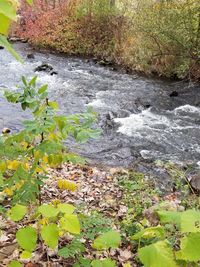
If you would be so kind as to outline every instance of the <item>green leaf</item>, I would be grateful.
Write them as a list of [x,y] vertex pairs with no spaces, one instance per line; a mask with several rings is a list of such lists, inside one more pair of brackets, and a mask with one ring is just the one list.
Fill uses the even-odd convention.
[[89,137],[89,135],[87,131],[85,130],[83,130],[79,132],[78,133],[76,137],[76,141],[82,143],[86,143],[88,141]]
[[22,267],[22,264],[20,262],[13,260],[15,261],[10,262],[7,267]]
[[176,257],[178,260],[182,260],[187,261],[196,262],[200,260],[200,233],[190,233],[189,235],[184,237],[180,240],[181,242],[180,246],[181,250],[176,253]]
[[7,17],[8,18],[12,20],[16,20],[16,9],[14,5],[13,3],[12,5],[12,1],[5,0],[1,0],[0,3],[0,13]]
[[166,223],[171,223],[175,224],[180,228],[182,233],[196,232],[200,232],[200,212],[195,210],[186,210],[188,211],[180,212],[161,211],[158,212],[161,222]]
[[105,249],[114,248],[118,248],[120,244],[121,240],[120,234],[118,232],[114,231],[110,231],[108,232],[103,234],[95,239],[93,244],[93,248],[100,250]]
[[[30,80],[29,85],[30,86],[35,86],[36,85],[37,77],[38,76],[35,76]],[[26,82],[26,79],[25,80]]]
[[11,219],[12,220],[16,222],[22,220],[25,215],[27,212],[27,207],[22,205],[17,204],[11,208],[8,212],[8,214]]
[[0,187],[4,185],[4,178],[1,172],[0,174]]
[[181,212],[181,232],[184,233],[189,233],[189,232],[193,233],[200,232],[200,212],[195,210],[188,210],[184,212]]
[[32,253],[28,251],[23,251],[20,255],[20,259],[30,259],[32,257]]
[[181,217],[180,216],[181,213],[180,212],[166,211],[159,211],[157,212],[160,218],[160,221],[164,223],[172,223],[178,226],[180,226]]
[[80,234],[80,225],[77,215],[69,214],[65,214],[63,218],[60,219],[60,224],[62,229],[69,232],[73,234]]
[[3,46],[6,50],[7,48],[7,51],[13,55],[16,59],[22,63],[23,62],[21,58],[12,47],[9,42],[8,42],[6,37],[0,34],[0,46]]
[[41,86],[38,90],[38,94],[42,94],[43,93],[47,90],[48,86],[46,83],[45,85]]
[[37,234],[36,229],[32,228],[34,227],[27,226],[27,227],[20,229],[17,231],[16,236],[17,241],[20,247],[25,250],[31,252],[35,249],[37,241]]
[[60,109],[59,108],[58,103],[56,102],[49,102],[48,105],[52,108],[56,110]]
[[71,243],[64,247],[60,249],[59,248],[58,255],[66,259],[69,258],[74,258],[79,255],[80,255],[85,251],[85,247],[81,242],[80,240],[74,239],[73,239]]
[[25,76],[21,76],[23,77],[21,78],[24,85],[27,86],[28,86]]
[[20,94],[7,91],[4,91],[4,95],[6,98],[8,102],[15,103],[17,102],[20,96]]
[[0,19],[1,23],[0,28],[0,34],[7,35],[10,24],[10,19],[8,18],[2,14],[0,14]]
[[112,259],[104,259],[102,260],[93,260],[91,264],[92,267],[114,267],[116,266],[116,262],[111,260]]
[[51,218],[56,217],[59,211],[57,209],[50,205],[44,204],[38,208],[38,210],[43,216],[47,218]]
[[63,203],[59,204],[58,204],[57,208],[59,212],[68,214],[72,214],[74,212],[75,208],[74,206],[69,204]]
[[133,236],[130,238],[133,240],[137,240],[143,238],[147,239],[150,238],[158,237],[159,238],[163,238],[165,237],[165,233],[164,228],[160,226],[155,226],[157,227],[151,227],[144,229],[141,231],[137,233]]
[[48,224],[50,225],[43,226],[41,231],[41,235],[43,239],[44,240],[46,245],[53,249],[58,245],[59,233],[59,232],[58,228],[56,224]]
[[139,258],[144,265],[146,267],[156,267],[160,266],[165,267],[177,267],[176,262],[175,262],[172,249],[170,248],[166,242],[167,241],[160,241],[151,245],[141,248],[138,253]]

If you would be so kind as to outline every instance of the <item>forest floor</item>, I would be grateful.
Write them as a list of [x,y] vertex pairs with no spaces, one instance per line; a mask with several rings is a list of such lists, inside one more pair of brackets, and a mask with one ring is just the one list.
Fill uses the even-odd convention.
[[[82,229],[81,234],[77,236],[73,239],[72,235],[62,237],[57,250],[47,249],[41,242],[38,246],[31,259],[22,260],[25,267],[37,267],[44,266],[48,267],[73,266],[91,266],[90,263],[92,259],[111,258],[117,262],[117,266],[141,266],[137,258],[137,244],[129,238],[143,227],[151,225],[156,225],[158,221],[154,213],[155,209],[161,206],[168,210],[182,211],[186,208],[199,208],[200,200],[193,190],[192,193],[190,186],[182,180],[184,172],[175,166],[169,165],[166,169],[172,180],[173,187],[169,188],[165,191],[160,190],[153,179],[146,174],[120,168],[112,168],[106,170],[90,166],[79,166],[67,164],[58,169],[49,170],[49,177],[46,181],[42,189],[42,202],[47,203],[65,203],[72,204],[77,207]],[[19,259],[20,253],[15,238],[16,229],[28,224],[25,218],[21,223],[14,223],[5,218],[1,217],[0,256],[0,267],[6,266],[13,259]],[[102,252],[98,252],[92,248],[93,240],[100,234],[108,231],[112,229],[119,231],[122,238],[121,246],[117,249],[110,249]],[[77,187],[74,191],[65,190],[59,188],[59,182],[61,178],[76,183]],[[58,249],[66,247],[62,257],[58,257]]]

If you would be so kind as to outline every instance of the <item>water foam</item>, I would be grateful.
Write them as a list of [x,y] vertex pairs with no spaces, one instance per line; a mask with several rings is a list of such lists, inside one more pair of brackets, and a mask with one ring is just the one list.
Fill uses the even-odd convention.
[[124,118],[117,118],[113,120],[117,123],[120,123],[121,125],[118,130],[118,132],[122,132],[121,133],[126,135],[131,136],[135,134],[135,132],[140,131],[147,129],[157,128],[158,130],[161,129],[165,128],[170,127],[171,121],[165,116],[160,115],[152,113],[150,110],[145,110],[138,114],[132,114],[128,117]]
[[120,123],[120,126],[117,131],[128,136],[134,136],[138,132],[151,130],[156,132],[160,131],[163,132],[163,131],[170,132],[174,130],[200,129],[200,127],[191,121],[184,121],[182,116],[186,116],[193,120],[193,114],[200,115],[200,108],[188,105],[184,105],[177,108],[172,111],[168,111],[165,115],[160,115],[155,113],[150,110],[152,109],[145,110],[138,114],[132,114],[128,117],[124,118],[117,118],[114,120],[116,123]]

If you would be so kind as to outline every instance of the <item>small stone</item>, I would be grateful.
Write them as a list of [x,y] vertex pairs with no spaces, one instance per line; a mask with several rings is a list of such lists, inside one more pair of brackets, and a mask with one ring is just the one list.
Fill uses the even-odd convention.
[[100,64],[98,65],[106,66],[107,65],[105,61],[103,60],[102,60],[98,62]]
[[27,58],[30,59],[34,59],[35,57],[33,53],[29,53],[28,55],[27,53]]
[[3,134],[8,134],[12,131],[8,128],[3,128],[2,133]]
[[148,109],[149,108],[151,107],[151,104],[145,104],[144,107]]
[[119,260],[123,262],[128,260],[132,258],[133,255],[131,251],[129,250],[120,250],[120,254],[118,258],[119,258]]
[[51,76],[56,75],[58,75],[58,72],[54,71],[53,70],[50,74]]
[[46,71],[44,72],[49,72],[53,70],[53,67],[50,65],[45,63],[43,64],[39,65],[41,66],[36,67],[34,71],[37,72]]
[[180,94],[176,91],[172,91],[174,92],[171,92],[169,96],[172,97],[178,97],[179,95]]
[[4,49],[4,47],[2,46],[0,46],[0,50]]
[[197,175],[192,175],[190,178],[190,183],[193,189],[198,190],[196,191],[200,191],[200,174],[195,174]]

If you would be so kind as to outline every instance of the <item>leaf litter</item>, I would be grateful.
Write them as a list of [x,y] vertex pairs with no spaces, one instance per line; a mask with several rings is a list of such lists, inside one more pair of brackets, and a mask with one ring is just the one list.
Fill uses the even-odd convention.
[[[119,184],[118,175],[128,175],[129,171],[121,168],[103,169],[86,165],[86,166],[66,164],[56,169],[50,169],[48,177],[41,189],[41,195],[42,203],[56,202],[72,204],[77,207],[79,212],[89,216],[95,211],[110,219],[111,225],[109,225],[112,229],[119,230],[120,224],[126,217],[129,212],[128,202],[124,195],[126,192]],[[16,231],[29,223],[25,220],[17,224],[1,216],[0,225],[1,232],[0,239],[0,267],[7,266],[10,261],[19,259],[20,253],[15,238]],[[83,255],[86,259],[97,259],[109,257],[117,261],[117,266],[139,266],[135,259],[135,255],[131,244],[127,241],[123,241],[119,249],[111,249],[101,252],[93,250],[89,239],[82,237],[80,241],[86,246]],[[40,242],[32,255],[32,259],[21,260],[25,267],[53,267],[72,266],[75,262],[74,256],[66,259],[57,255],[58,248],[54,250],[48,249]],[[154,209],[160,200],[160,196],[154,193],[151,196],[151,207],[143,212],[144,214],[151,223],[158,223],[154,217]],[[180,205],[179,197],[176,193],[172,193],[167,196],[163,196],[163,200],[167,201],[170,208],[179,209]],[[67,244],[71,244],[73,237],[69,235],[64,237],[60,238],[59,247],[60,248]],[[75,190],[68,190],[59,185],[60,180],[69,182],[76,185]],[[136,191],[131,196],[132,201],[138,197],[138,192],[141,192],[141,199],[146,196],[145,192]],[[91,233],[96,236],[99,233]]]

